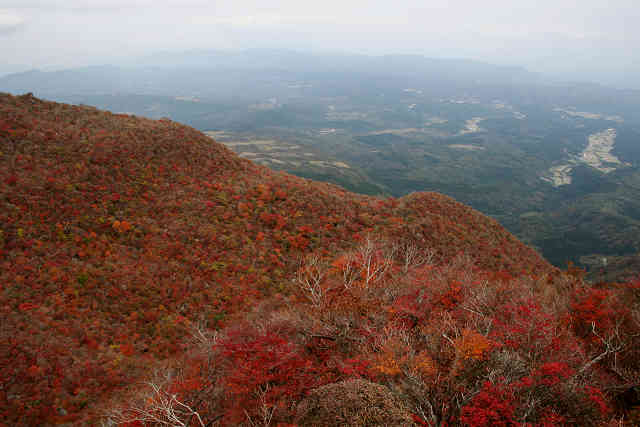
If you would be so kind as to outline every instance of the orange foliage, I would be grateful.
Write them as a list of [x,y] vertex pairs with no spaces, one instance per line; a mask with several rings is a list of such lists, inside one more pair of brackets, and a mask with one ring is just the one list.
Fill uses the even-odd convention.
[[480,360],[485,357],[492,347],[491,341],[481,334],[469,329],[463,329],[461,336],[454,341],[455,350],[460,357],[464,359]]
[[414,358],[412,362],[413,366],[420,374],[425,379],[433,377],[438,371],[437,367],[434,361],[429,354],[425,351],[420,351]]

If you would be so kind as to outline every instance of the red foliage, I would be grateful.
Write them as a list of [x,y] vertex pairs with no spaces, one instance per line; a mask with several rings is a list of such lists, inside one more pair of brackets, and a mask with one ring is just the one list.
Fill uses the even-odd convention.
[[515,426],[519,424],[514,420],[515,405],[514,407],[514,397],[508,389],[508,388],[500,384],[494,384],[488,381],[483,384],[482,388],[469,404],[463,407],[460,420],[465,425],[472,427]]
[[588,333],[591,328],[592,323],[600,330],[607,330],[611,328],[615,314],[611,306],[612,292],[606,289],[588,288],[582,291],[577,300],[572,305],[572,315],[574,320],[582,330],[583,333]]
[[606,416],[610,414],[611,410],[606,398],[601,390],[595,387],[590,386],[586,385],[585,390],[589,399],[597,408],[601,416]]
[[369,367],[370,363],[366,360],[362,360],[357,358],[349,358],[351,359],[344,360],[338,368],[341,374],[348,378],[353,377],[366,377],[369,371]]
[[534,371],[532,376],[534,377],[535,383],[547,386],[554,386],[564,381],[574,374],[574,372],[566,363],[558,362],[550,362],[542,365]]
[[233,394],[248,394],[259,386],[267,384],[274,385],[280,381],[278,394],[294,394],[298,386],[295,373],[309,367],[309,362],[302,359],[294,345],[283,338],[271,333],[251,337],[244,334],[230,338],[222,342],[223,355],[232,368],[227,384]]

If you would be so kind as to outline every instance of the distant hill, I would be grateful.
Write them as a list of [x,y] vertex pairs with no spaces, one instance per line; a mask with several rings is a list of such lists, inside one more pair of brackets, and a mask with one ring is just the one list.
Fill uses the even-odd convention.
[[[362,55],[316,54],[282,50],[255,50],[242,51],[207,51],[159,53],[140,58],[131,64],[95,66],[48,71],[33,70],[0,77],[0,90],[15,93],[33,92],[37,95],[105,93],[113,94],[124,93],[155,95],[173,95],[180,92],[195,91],[202,95],[212,88],[212,95],[218,88],[211,84],[221,79],[235,82],[244,75],[255,77],[262,74],[268,80],[273,73],[294,78],[304,75],[335,74],[381,76],[445,82],[449,84],[467,84],[471,82],[486,84],[527,83],[538,82],[542,77],[518,67],[499,66],[471,60],[427,58],[415,55],[391,55],[378,57]],[[241,75],[227,75],[231,71]]]
[[29,67],[25,66],[4,63],[0,62],[0,77],[7,75],[16,73],[24,71],[29,69]]
[[[519,420],[539,423],[570,419],[595,423],[628,412],[633,403],[621,404],[616,397],[632,388],[638,363],[637,300],[627,299],[638,284],[596,289],[581,282],[578,270],[562,274],[489,217],[438,193],[415,193],[399,199],[356,195],[333,185],[315,182],[271,170],[241,158],[198,131],[168,120],[153,120],[40,100],[30,95],[1,95],[0,107],[0,418],[11,424],[95,423],[102,417],[131,425],[154,425],[167,417],[227,425],[252,424],[261,416],[287,423],[361,418],[359,407],[350,407],[350,393],[373,393],[389,410],[375,419],[410,419],[418,425],[446,421],[476,425]],[[326,408],[321,387],[332,383],[337,410]],[[149,395],[138,386],[145,379],[159,386]],[[356,377],[364,381],[340,383]]]

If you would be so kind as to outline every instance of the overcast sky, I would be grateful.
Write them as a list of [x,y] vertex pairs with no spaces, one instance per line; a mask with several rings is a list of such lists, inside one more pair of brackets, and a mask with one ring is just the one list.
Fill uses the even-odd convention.
[[63,67],[112,62],[120,57],[152,53],[159,50],[172,50],[267,47],[356,52],[372,54],[413,53],[436,57],[471,58],[494,63],[522,65],[533,71],[570,74],[602,81],[619,79],[632,81],[640,71],[640,0],[324,0],[320,1],[292,0],[0,0],[0,68],[9,64],[32,67]]

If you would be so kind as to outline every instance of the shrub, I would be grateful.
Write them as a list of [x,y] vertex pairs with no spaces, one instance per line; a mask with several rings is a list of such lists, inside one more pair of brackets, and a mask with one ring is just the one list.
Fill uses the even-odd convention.
[[307,397],[297,407],[297,423],[302,426],[379,426],[400,425],[407,426],[414,425],[411,415],[385,386],[377,384],[365,380],[355,379],[326,385],[311,391]]

